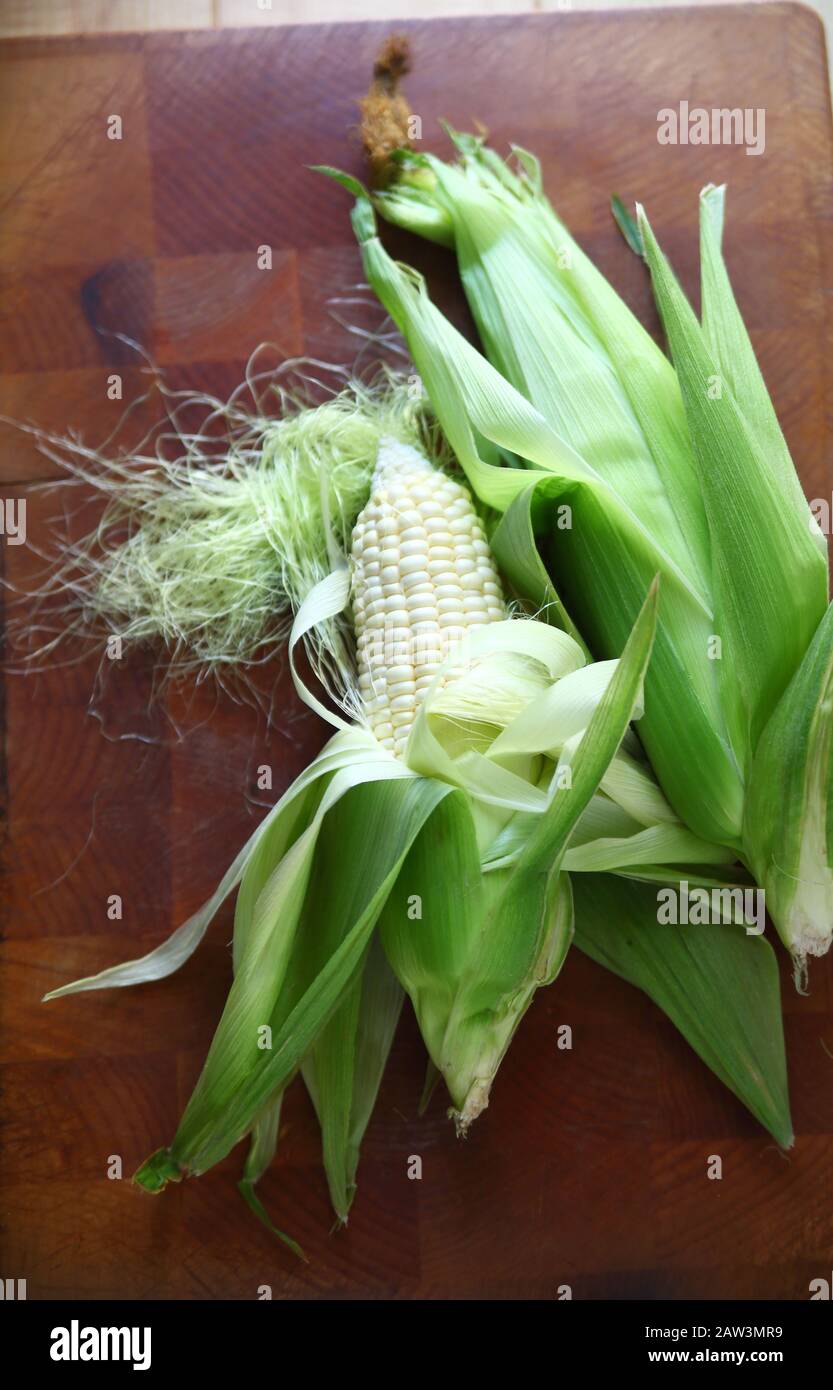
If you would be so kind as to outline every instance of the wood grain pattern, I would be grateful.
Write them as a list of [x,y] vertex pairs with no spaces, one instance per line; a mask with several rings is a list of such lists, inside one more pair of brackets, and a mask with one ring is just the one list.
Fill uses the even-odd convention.
[[[827,1196],[833,1177],[833,975],[829,961],[814,967],[809,998],[784,990],[797,1144],[788,1161],[708,1073],[648,1001],[573,952],[557,985],[539,995],[505,1061],[490,1110],[464,1145],[455,1141],[438,1095],[423,1121],[415,1116],[424,1065],[413,1020],[405,1018],[364,1149],[358,1194],[348,1230],[333,1236],[312,1111],[300,1087],[287,1100],[278,1162],[262,1186],[273,1216],[306,1246],[313,1263],[301,1268],[246,1214],[233,1189],[241,1155],[154,1200],[106,1177],[108,1155],[121,1154],[126,1174],[172,1134],[229,985],[229,911],[180,975],[153,987],[39,1004],[43,990],[154,944],[201,902],[261,812],[254,769],[269,763],[278,795],[325,737],[297,703],[285,675],[275,674],[276,730],[253,710],[202,690],[147,708],[153,673],[131,654],[89,708],[98,659],[5,681],[7,825],[3,945],[3,1276],[27,1278],[29,1297],[253,1298],[263,1282],[283,1297],[551,1297],[566,1282],[576,1297],[806,1297],[809,1278],[829,1272],[833,1215]],[[7,42],[0,51],[6,125],[0,156],[3,413],[104,439],[123,406],[107,399],[107,376],[122,372],[126,400],[142,386],[141,362],[118,334],[135,339],[177,385],[228,392],[262,337],[284,352],[349,358],[352,341],[328,311],[332,295],[349,295],[361,276],[343,192],[307,170],[321,160],[361,172],[355,106],[386,25]],[[438,121],[485,122],[499,148],[516,139],[542,155],[547,189],[575,233],[639,314],[656,328],[644,271],[624,246],[607,212],[610,192],[642,199],[689,292],[696,286],[696,192],[705,181],[729,182],[728,259],[767,379],[809,495],[831,497],[833,143],[820,23],[803,7],[780,5],[692,11],[411,23],[416,65],[408,90],[429,147],[445,148]],[[766,154],[750,159],[740,147],[659,147],[655,113],[679,102],[766,108]],[[30,584],[57,497],[35,486],[55,471],[20,433],[4,426],[0,446],[4,496],[28,499],[29,544],[0,551],[11,584]],[[439,302],[466,323],[451,258],[393,234],[389,245],[427,271]],[[706,1157],[723,1154],[723,1182],[706,1181]],[[556,1049],[556,1027],[573,1026],[574,1050]],[[408,1155],[423,1156],[423,1181],[407,1180]],[[124,920],[108,921],[107,897],[123,896]],[[123,140],[106,140],[107,117],[122,115]],[[256,269],[259,246],[274,248],[272,271]]]
[[[350,0],[348,15],[343,0],[5,0],[0,17],[0,37],[158,30],[292,25],[339,21],[424,19],[467,15],[480,18],[485,15],[555,11],[660,8],[684,4],[706,5],[710,0],[588,0],[502,0]],[[812,8],[830,23],[833,12],[830,0],[814,0]],[[738,0],[717,0],[721,3],[738,3]]]

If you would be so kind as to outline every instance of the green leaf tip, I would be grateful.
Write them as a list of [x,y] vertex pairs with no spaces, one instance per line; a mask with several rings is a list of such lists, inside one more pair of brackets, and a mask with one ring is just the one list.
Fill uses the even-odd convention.
[[298,1242],[275,1226],[262,1202],[255,1193],[254,1184],[251,1180],[244,1178],[237,1183],[238,1189],[247,1205],[252,1212],[266,1229],[284,1243],[296,1257],[306,1264],[310,1263],[308,1256]]
[[430,1057],[426,1069],[426,1074],[417,1112],[419,1117],[423,1116],[427,1110],[438,1082],[441,1077],[441,1073]]
[[161,1148],[149,1157],[139,1168],[133,1178],[133,1182],[147,1191],[156,1194],[163,1191],[169,1181],[180,1181],[185,1174],[167,1148]]
[[314,172],[320,173],[340,184],[356,201],[351,216],[352,224],[359,244],[363,245],[376,236],[376,220],[369,191],[361,181],[353,175],[328,165],[313,165],[308,167]]
[[645,249],[640,229],[636,221],[627,210],[618,194],[613,194],[611,198],[611,211],[619,229],[628,245],[633,252],[644,259],[645,255]]
[[325,164],[307,166],[311,171],[322,174],[337,182],[356,198],[369,196],[367,190],[358,178],[346,172]]
[[575,944],[584,954],[646,993],[667,1016],[701,1059],[785,1150],[793,1144],[778,967],[774,951],[763,936],[748,936],[741,925],[670,925],[658,921],[656,884],[631,882],[610,875],[583,873],[572,876],[576,907]]

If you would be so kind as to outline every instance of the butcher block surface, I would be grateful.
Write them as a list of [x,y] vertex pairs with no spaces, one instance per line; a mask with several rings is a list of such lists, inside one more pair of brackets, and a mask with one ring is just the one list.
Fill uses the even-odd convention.
[[[127,1181],[141,1160],[171,1138],[213,1032],[230,981],[230,904],[183,970],[159,984],[40,1003],[45,990],[151,948],[201,904],[258,819],[322,743],[326,732],[278,670],[273,728],[259,712],[205,686],[153,700],[149,663],[132,655],[97,688],[98,661],[64,647],[41,673],[7,674],[2,983],[2,1277],[27,1280],[28,1298],[254,1299],[266,1283],[275,1297],[520,1298],[646,1298],[807,1298],[811,1279],[830,1276],[833,1236],[833,975],[829,960],[812,965],[809,995],[798,997],[780,948],[796,1147],[786,1156],[711,1075],[649,1000],[573,951],[557,983],[536,997],[501,1070],[490,1107],[465,1142],[456,1140],[439,1091],[422,1120],[416,1115],[425,1064],[413,1017],[406,1011],[363,1151],[357,1195],[347,1229],[333,1232],[312,1107],[299,1084],[285,1103],[278,1157],[260,1189],[274,1220],[302,1243],[311,1260],[303,1266],[248,1213],[236,1192],[242,1148],[208,1174],[150,1198]],[[307,168],[322,161],[362,174],[356,107],[389,24],[8,42],[0,46],[2,120],[0,254],[0,414],[100,443],[147,381],[136,343],[175,388],[229,393],[258,343],[271,341],[274,355],[349,360],[357,341],[344,328],[361,274],[344,191]],[[727,258],[743,311],[808,496],[832,498],[833,145],[822,26],[807,8],[779,5],[409,23],[415,66],[405,85],[427,148],[448,152],[440,119],[467,130],[482,122],[499,150],[516,141],[541,155],[547,191],[578,238],[644,321],[657,328],[645,273],[610,219],[610,194],[642,201],[688,292],[697,295],[697,192],[706,182],[728,183]],[[5,425],[0,440],[3,497],[28,500],[27,545],[2,544],[2,563],[12,588],[30,588],[60,495],[38,486],[57,473],[29,436]],[[749,156],[742,146],[659,145],[657,112],[680,104],[765,110],[766,152]],[[452,257],[396,233],[387,244],[425,271],[439,303],[466,325]],[[112,374],[122,375],[124,400],[107,399]],[[722,1180],[707,1178],[709,1156],[722,1156]],[[257,787],[262,766],[273,769],[272,794]],[[121,116],[122,139],[106,138],[110,116]],[[560,1025],[572,1028],[572,1050],[557,1047]],[[272,247],[272,270],[257,267],[260,247]],[[107,917],[113,894],[123,902],[122,920]]]

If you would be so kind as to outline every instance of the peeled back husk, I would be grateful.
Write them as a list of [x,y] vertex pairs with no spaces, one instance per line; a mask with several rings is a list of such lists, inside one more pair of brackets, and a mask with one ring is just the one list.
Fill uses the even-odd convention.
[[[449,799],[416,840],[386,906],[381,925],[383,944],[393,967],[413,1001],[430,1057],[448,1085],[458,1126],[463,1132],[487,1105],[492,1082],[514,1032],[537,988],[552,981],[563,963],[572,933],[572,897],[562,865],[569,838],[620,744],[639,700],[654,633],[657,596],[653,587],[614,675],[569,760],[570,776],[556,785],[547,807],[531,825],[528,838],[511,867],[483,873],[473,804],[465,798]],[[407,909],[412,899],[421,904],[418,920]]]

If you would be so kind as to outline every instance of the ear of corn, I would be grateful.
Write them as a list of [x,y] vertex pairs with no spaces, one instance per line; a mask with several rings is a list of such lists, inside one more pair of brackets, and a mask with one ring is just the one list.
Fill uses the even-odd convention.
[[[648,712],[639,732],[673,809],[702,837],[740,848],[743,786],[720,705],[718,675],[708,649],[715,624],[694,563],[685,571],[679,557],[668,552],[667,538],[676,528],[666,506],[651,530],[648,515],[635,513],[632,502],[662,490],[652,463],[647,479],[626,471],[619,493],[607,477],[583,456],[456,331],[433,306],[419,277],[392,262],[379,242],[369,201],[359,199],[352,215],[369,281],[407,339],[412,356],[444,430],[478,497],[501,512],[516,508],[511,524],[512,539],[527,537],[534,525],[531,513],[565,503],[571,510],[571,525],[558,534],[559,572],[567,608],[598,657],[619,654],[654,574],[663,574],[662,609],[648,681]],[[482,439],[527,461],[530,469],[500,468],[482,460]],[[523,281],[515,284],[500,277],[509,298],[523,298]],[[524,344],[541,343],[541,328],[525,331]],[[510,546],[494,550],[501,566],[507,561]],[[600,405],[585,401],[586,411],[598,416]],[[708,779],[693,770],[707,766]],[[615,444],[604,457],[617,458]]]
[[[537,163],[518,150],[523,176],[514,175],[479,141],[455,135],[463,163],[453,169],[430,157],[404,162],[399,182],[374,198],[379,211],[404,226],[418,200],[439,209],[456,250],[466,294],[495,373],[433,308],[418,277],[389,260],[377,239],[369,199],[359,195],[353,216],[368,278],[404,333],[444,426],[479,498],[505,514],[491,542],[498,562],[532,590],[541,589],[536,548],[542,543],[574,617],[598,657],[620,651],[650,567],[663,575],[663,600],[640,733],[667,798],[680,818],[701,837],[721,842],[766,876],[766,860],[746,804],[758,741],[813,637],[826,607],[827,565],[823,540],[805,501],[731,290],[722,256],[723,191],[709,187],[701,198],[703,325],[698,324],[641,213],[639,230],[674,359],[675,371],[573,242],[543,196]],[[817,914],[813,925],[788,924],[786,893],[772,892],[770,905],[780,932],[800,957],[799,938],[828,944],[827,859],[808,818],[800,878],[822,890],[805,896],[804,908]],[[495,468],[481,446],[484,439],[528,464],[529,481],[518,468]],[[560,533],[553,524],[553,508],[568,503],[573,524]]]
[[[269,1222],[254,1188],[276,1148],[282,1092],[300,1070],[321,1122],[324,1161],[334,1209],[345,1220],[355,1187],[359,1145],[376,1096],[404,991],[412,997],[430,1055],[445,1078],[462,1128],[482,1109],[501,1058],[535,990],[559,970],[573,930],[569,869],[661,873],[680,863],[725,863],[732,852],[698,838],[680,824],[646,767],[626,726],[642,713],[642,686],[654,631],[656,595],[652,593],[619,660],[591,666],[563,611],[552,605],[560,627],[516,616],[509,619],[485,535],[466,490],[416,452],[413,428],[392,433],[390,416],[377,420],[364,497],[343,544],[320,504],[330,571],[302,545],[291,571],[309,578],[293,589],[289,657],[298,693],[338,731],[255,832],[203,910],[151,955],[65,987],[58,994],[161,978],[188,958],[224,899],[237,888],[233,983],[204,1067],[172,1143],[145,1162],[136,1179],[150,1190],[213,1165],[247,1134],[252,1142],[240,1189],[255,1213]],[[184,521],[165,508],[184,554],[201,535],[198,507]],[[331,702],[308,686],[295,657],[303,642]],[[272,535],[274,554],[287,557],[295,518],[287,501],[289,536]],[[421,921],[408,913],[412,898],[422,901]],[[238,481],[245,493],[255,486],[245,471]],[[303,502],[307,530],[313,488]]]
[[[399,696],[385,685],[380,703],[368,688],[366,701],[367,717],[376,727],[373,743],[378,750],[376,762],[364,767],[360,761],[335,773],[319,801],[313,818],[287,851],[280,833],[282,821],[259,838],[252,851],[239,893],[235,934],[236,974],[228,1004],[201,1076],[169,1155],[180,1168],[199,1172],[199,1165],[210,1160],[194,1147],[209,1128],[212,1133],[211,1162],[216,1160],[223,1117],[233,1099],[238,1105],[247,1075],[251,1079],[256,1068],[257,1019],[268,1019],[273,1033],[291,1018],[295,1040],[308,1005],[298,980],[313,990],[340,947],[337,930],[341,917],[331,908],[315,904],[321,882],[331,885],[336,881],[335,867],[319,861],[330,841],[347,853],[339,820],[339,797],[345,794],[338,781],[350,792],[351,824],[363,822],[353,782],[370,776],[402,781],[402,796],[410,796],[408,769],[397,759],[384,754],[391,720],[379,719]],[[344,977],[338,988],[351,993],[332,1017],[322,1015],[311,1058],[305,1063],[314,1099],[324,1124],[325,1154],[336,1210],[345,1215],[352,1189],[356,1146],[348,1147],[356,1077],[351,1071],[349,1087],[344,1076],[345,1056],[357,1051],[358,1006],[367,982]],[[437,510],[434,493],[424,490],[425,462],[383,442],[367,508],[357,524],[354,541],[354,577],[362,583],[366,617],[373,619],[376,599],[367,597],[378,590],[377,577],[393,584],[386,571],[396,569],[395,560],[409,558],[393,554],[393,542],[408,530],[408,507],[422,507],[429,525]],[[459,552],[456,557],[460,577],[471,575],[479,581],[460,590],[454,599],[453,626],[464,623],[475,638],[489,639],[489,618],[502,620],[503,608],[496,605],[497,582],[491,562],[481,566],[482,578],[478,578],[477,560],[484,560],[485,544],[469,505],[462,530],[453,530],[451,536],[463,535],[475,558]],[[572,639],[551,629],[521,622],[509,625],[519,633],[517,640],[539,654],[547,652],[550,678],[561,671],[569,654],[568,666],[577,667],[584,657]],[[528,922],[531,902],[520,898],[520,888],[527,882],[537,898],[546,882],[545,865],[554,862],[554,840],[543,844],[534,872],[526,864],[523,851],[518,861],[506,875],[509,891],[503,891],[492,917],[505,919],[509,904],[516,896],[522,903],[521,919]],[[632,674],[626,706],[614,703],[616,729],[597,754],[599,780],[621,741],[639,691],[650,644],[651,625],[643,636],[639,669]],[[467,789],[479,788],[490,766],[469,771],[465,752],[449,782],[463,781]],[[570,793],[570,814],[562,812],[564,842],[594,787]],[[422,650],[427,654],[431,685],[440,691],[439,707],[447,696],[446,680],[429,642]],[[400,643],[404,640],[399,628],[403,621],[402,594],[394,593],[392,604],[380,609]],[[508,814],[519,791],[507,788],[499,778],[486,794],[497,807],[508,801]],[[439,553],[448,547],[429,545],[420,562],[427,567],[438,565],[441,579],[450,557]],[[443,525],[455,527],[459,518],[451,513],[462,491],[455,484],[455,495],[444,499]],[[427,638],[434,640],[445,632],[442,613],[417,621],[428,626]],[[367,855],[355,857],[363,886],[369,890],[375,881]],[[542,897],[531,920],[538,940],[543,922],[548,932],[549,915]],[[616,673],[597,695],[602,709],[616,699]],[[155,1157],[139,1177],[142,1182],[156,1183],[159,1160]],[[303,927],[309,915],[313,921],[326,917],[329,930],[312,932]],[[479,828],[491,831],[494,812],[489,810],[479,816]],[[391,661],[401,662],[401,652],[393,655],[383,648],[383,675]],[[419,779],[420,784],[446,791],[448,786],[437,779]],[[378,547],[376,533],[367,529],[378,526],[390,553]],[[329,1074],[332,1083],[328,1098],[321,1094],[321,1081]],[[478,1107],[466,1111],[466,1123],[485,1102],[487,1088],[482,1091]],[[280,1070],[273,1085],[284,1085],[291,1073]],[[567,942],[561,913],[557,919],[564,950]],[[538,961],[549,938],[546,931],[535,954]],[[524,787],[528,785],[506,767],[506,776]],[[461,798],[463,815],[473,816],[467,798]],[[503,1047],[491,1059],[490,1079],[502,1053]],[[362,918],[362,930],[372,929],[375,918]],[[366,573],[365,565],[380,565],[379,575]],[[343,874],[338,889],[340,902],[346,893]],[[287,1057],[296,1052],[281,1048],[284,1069]],[[394,462],[402,466],[398,476],[390,476]],[[527,1003],[535,986],[529,984],[523,1003]],[[448,893],[448,876],[442,876],[443,892]],[[531,801],[547,804],[543,792]],[[470,592],[478,599],[474,608],[469,607]],[[406,564],[402,578],[416,572]],[[445,664],[456,664],[459,656],[453,654]],[[375,1056],[383,1061],[385,1049],[377,1049]],[[365,823],[358,834],[372,834]],[[445,539],[442,529],[428,533]],[[343,746],[349,734],[336,735]],[[586,737],[593,743],[592,722]],[[488,718],[495,716],[490,699]],[[448,843],[455,845],[458,837],[451,835]],[[367,671],[373,673],[373,663],[368,660]],[[453,681],[447,689],[452,694],[456,685]],[[442,604],[439,585],[435,597]],[[414,637],[425,637],[425,632],[415,632]],[[543,978],[538,967],[536,983]],[[479,643],[489,649],[489,640]],[[558,892],[562,900],[566,887]]]
[[454,639],[474,627],[506,618],[499,577],[480,523],[466,488],[437,472],[427,458],[412,447],[383,438],[368,502],[354,528],[352,543],[354,613],[360,693],[375,736],[382,745],[402,757],[416,717],[418,703],[433,681]]

